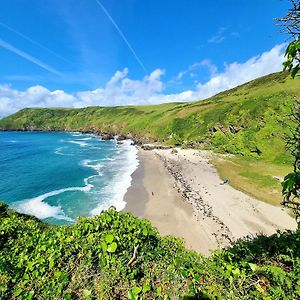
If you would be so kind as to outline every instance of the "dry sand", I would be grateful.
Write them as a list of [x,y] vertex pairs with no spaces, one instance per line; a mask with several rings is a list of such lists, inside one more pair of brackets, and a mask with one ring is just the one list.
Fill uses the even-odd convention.
[[195,250],[203,254],[208,255],[210,251],[230,244],[232,241],[250,234],[263,233],[269,235],[273,233],[278,229],[296,229],[296,222],[283,208],[274,206],[257,200],[241,192],[234,189],[228,184],[221,185],[222,181],[214,168],[209,162],[210,153],[205,151],[177,149],[178,153],[174,154],[169,150],[155,150],[148,151],[139,149],[140,165],[133,175],[133,182],[132,186],[125,195],[126,206],[124,210],[132,212],[139,216],[150,220],[162,235],[174,235],[184,239],[188,248]]

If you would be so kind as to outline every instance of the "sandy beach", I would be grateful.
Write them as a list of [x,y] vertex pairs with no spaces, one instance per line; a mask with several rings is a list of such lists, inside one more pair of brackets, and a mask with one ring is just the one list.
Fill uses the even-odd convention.
[[178,153],[173,153],[170,149],[166,150],[156,149],[147,151],[139,149],[140,165],[133,175],[133,181],[124,198],[127,203],[124,211],[129,211],[140,217],[149,219],[162,235],[174,235],[185,240],[187,247],[208,256],[210,251],[230,244],[233,241],[244,236],[262,233],[269,235],[279,230],[296,229],[296,221],[281,207],[277,207],[257,200],[241,192],[234,189],[229,184],[223,184],[215,168],[209,163],[209,159],[212,154],[206,151],[188,150],[177,149]]

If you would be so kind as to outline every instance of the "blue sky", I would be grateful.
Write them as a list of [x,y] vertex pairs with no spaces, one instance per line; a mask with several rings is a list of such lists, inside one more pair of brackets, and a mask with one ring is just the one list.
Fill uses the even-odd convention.
[[0,116],[8,114],[26,106],[66,106],[79,107],[89,105],[114,105],[156,103],[168,101],[187,101],[199,99],[254,78],[280,69],[286,36],[280,33],[273,19],[285,15],[290,5],[289,0],[150,0],[2,0],[0,14]]

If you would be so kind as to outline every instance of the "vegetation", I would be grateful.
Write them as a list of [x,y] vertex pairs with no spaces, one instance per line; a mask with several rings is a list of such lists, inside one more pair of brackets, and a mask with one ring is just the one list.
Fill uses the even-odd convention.
[[289,44],[286,50],[285,54],[286,60],[283,64],[285,70],[288,70],[293,78],[296,76],[300,69],[300,38],[299,40],[300,32],[300,28],[299,24],[300,16],[300,0],[291,0],[292,8],[290,9],[285,17],[277,19],[279,27],[281,25],[283,29],[282,31],[288,34],[293,40]]
[[267,162],[259,159],[239,156],[233,156],[215,155],[211,162],[217,169],[222,179],[226,178],[230,180],[230,185],[236,189],[248,194],[255,198],[274,205],[279,205],[282,201],[282,196],[281,192],[282,188],[281,183],[286,175],[292,171],[292,168],[290,164],[279,164]]
[[[292,119],[295,125],[291,130],[288,140],[287,145],[293,156],[294,160],[294,168],[293,172],[286,175],[282,184],[282,192],[284,196],[283,205],[293,209],[295,215],[297,220],[300,221],[300,101],[297,99]],[[293,40],[288,46],[285,53],[286,60],[284,63],[284,69],[289,71],[293,79],[298,74],[300,69],[300,0],[291,0],[293,6],[289,11],[286,17],[279,19],[278,20],[283,27],[283,31],[287,32]]]
[[288,132],[288,126],[285,125],[292,110],[295,101],[294,97],[299,95],[299,81],[290,79],[287,72],[272,74],[255,80],[233,89],[221,93],[204,101],[188,103],[173,103],[157,105],[117,107],[91,107],[79,109],[64,109],[54,108],[42,109],[38,108],[22,110],[13,115],[0,120],[0,130],[56,130],[113,132],[131,136],[142,141],[156,141],[167,144],[212,149],[219,152],[236,154],[247,157],[255,157],[276,163],[291,163],[292,159],[285,149],[284,137]]
[[148,221],[139,219],[128,213],[118,213],[112,208],[93,218],[79,218],[76,224],[71,226],[55,226],[46,224],[33,217],[20,214],[12,210],[8,210],[6,204],[0,204],[0,299],[164,299],[298,299],[300,295],[300,236],[298,232],[286,232],[268,237],[262,236],[237,242],[233,247],[215,252],[211,257],[207,258],[185,249],[182,241],[173,237],[161,237]]

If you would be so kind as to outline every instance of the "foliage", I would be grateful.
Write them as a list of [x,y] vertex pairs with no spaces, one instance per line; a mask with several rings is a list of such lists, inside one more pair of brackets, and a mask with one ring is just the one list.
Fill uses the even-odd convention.
[[128,213],[118,213],[112,208],[93,218],[79,218],[75,225],[62,227],[44,224],[36,218],[20,214],[12,210],[8,210],[6,204],[0,204],[0,299],[150,299],[295,299],[300,297],[300,237],[299,232],[278,233],[270,237],[260,236],[253,239],[248,238],[237,242],[233,247],[215,252],[211,257],[207,258],[185,249],[182,241],[173,237],[161,237],[148,221],[139,219]]
[[286,59],[287,60],[283,63],[284,67],[284,70],[288,70],[293,78],[295,77],[300,69],[300,56],[299,58],[300,50],[300,40],[298,37],[298,39],[290,43],[287,48],[285,53]]
[[295,77],[300,69],[300,38],[299,40],[300,32],[300,28],[299,24],[300,16],[300,0],[290,0],[292,7],[288,11],[287,15],[281,18],[277,18],[278,25],[282,27],[282,31],[288,34],[293,40],[287,47],[285,54],[286,60],[283,64],[284,66],[284,70],[288,70],[293,78]]
[[[300,227],[300,153],[300,103],[298,98],[295,106],[295,110],[292,116],[295,126],[291,130],[290,134],[287,141],[287,145],[293,156],[294,160],[294,171],[285,176],[282,186],[282,194],[284,195],[284,199],[282,203],[285,206],[293,209],[295,215]],[[291,0],[292,7],[284,18],[278,19],[281,25],[288,34],[292,37],[293,41],[289,43],[285,52],[286,60],[283,64],[285,70],[287,69],[290,73],[292,78],[295,78],[300,69],[300,4],[300,0]]]

